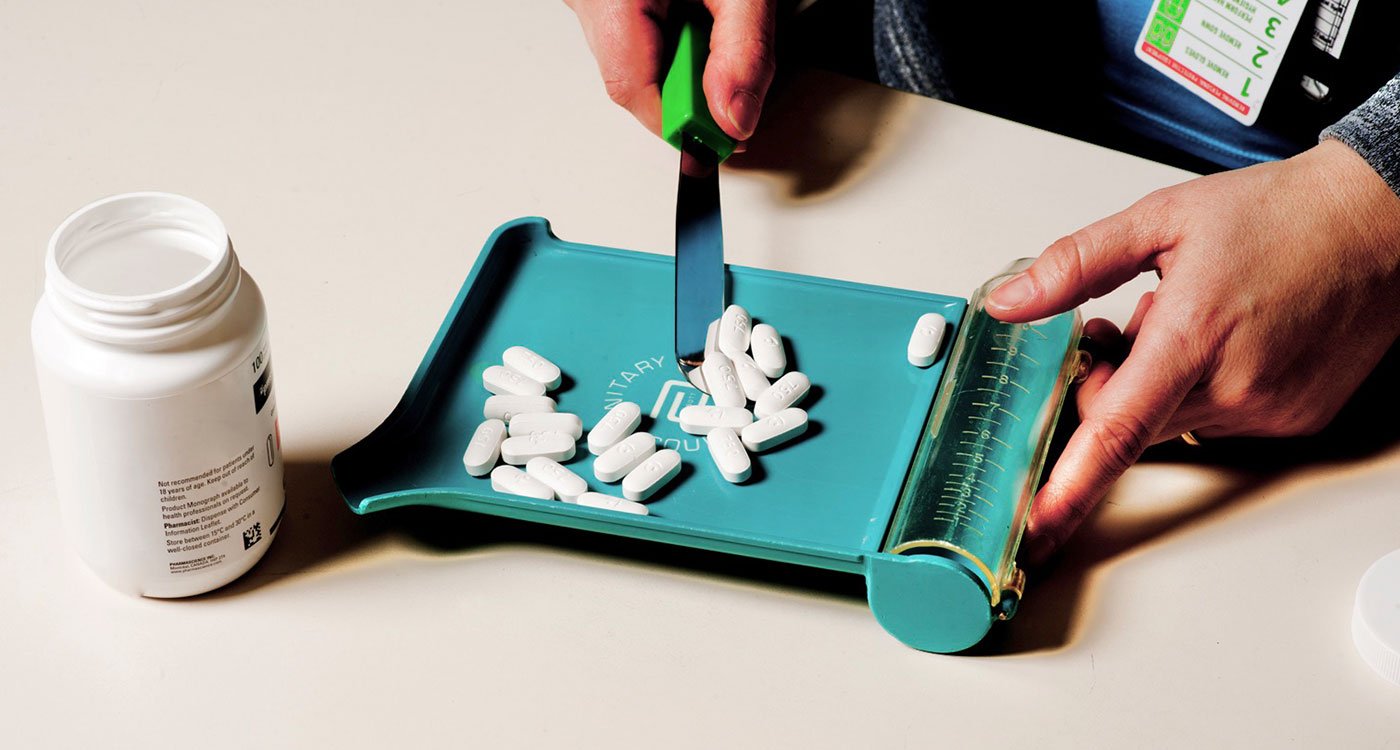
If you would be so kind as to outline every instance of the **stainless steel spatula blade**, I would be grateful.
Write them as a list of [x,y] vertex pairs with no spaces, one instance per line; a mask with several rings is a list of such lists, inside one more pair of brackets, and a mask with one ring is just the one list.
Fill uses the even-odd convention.
[[677,197],[675,283],[675,341],[677,361],[686,374],[704,361],[707,329],[710,323],[720,317],[724,306],[724,254],[718,176],[718,160],[715,153],[699,142],[691,141],[686,144],[682,153]]
[[695,370],[704,360],[707,328],[723,312],[725,287],[723,242],[717,166],[734,151],[737,143],[718,126],[709,110],[703,88],[703,73],[708,55],[711,20],[700,5],[674,3],[672,8],[680,25],[675,41],[674,56],[662,85],[662,137],[681,151],[676,224],[675,343],[678,365],[692,383],[703,388],[703,380]]

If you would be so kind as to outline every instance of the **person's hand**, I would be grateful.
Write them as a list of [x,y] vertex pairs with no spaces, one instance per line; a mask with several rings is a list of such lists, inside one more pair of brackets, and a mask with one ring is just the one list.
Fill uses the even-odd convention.
[[[1200,178],[1155,192],[1123,211],[1051,244],[1027,272],[1003,284],[988,297],[988,312],[1007,322],[1028,322],[1057,313],[1109,292],[1145,271],[1155,270],[1162,279],[1155,292],[1145,295],[1123,333],[1133,346],[1122,366],[1098,362],[1076,394],[1082,421],[1034,503],[1028,527],[1027,559],[1042,562],[1080,523],[1112,484],[1150,445],[1192,431],[1202,439],[1225,436],[1289,436],[1310,434],[1324,428],[1400,335],[1400,200],[1362,158],[1342,143],[1326,141],[1295,158]],[[1117,332],[1106,321],[1092,322],[1099,331]]]
[[[609,98],[632,113],[651,132],[660,135],[661,125],[660,85],[669,62],[662,59],[667,47],[661,33],[669,6],[684,0],[564,0],[579,18],[586,39],[598,65]],[[709,57],[703,74],[703,87],[711,115],[728,135],[740,142],[749,139],[757,125],[762,105],[775,71],[773,47],[775,0],[705,0],[704,5],[714,18]]]

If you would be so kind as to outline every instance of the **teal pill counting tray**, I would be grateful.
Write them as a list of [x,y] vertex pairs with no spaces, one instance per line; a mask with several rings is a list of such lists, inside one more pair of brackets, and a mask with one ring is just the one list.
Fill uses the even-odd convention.
[[[400,403],[380,427],[333,460],[334,479],[353,512],[364,513],[408,505],[434,505],[864,575],[872,612],[884,628],[911,647],[949,653],[977,644],[995,621],[1013,615],[1023,587],[1013,560],[1053,426],[1078,360],[1079,317],[1073,312],[1032,324],[1001,324],[980,309],[981,290],[971,300],[735,266],[728,267],[728,298],[779,330],[787,342],[790,367],[811,377],[810,429],[796,441],[754,456],[754,475],[743,484],[730,484],[716,470],[703,438],[682,432],[677,415],[685,405],[708,403],[708,397],[688,383],[674,362],[672,321],[674,265],[670,257],[560,241],[542,218],[525,218],[505,224],[489,238]],[[589,427],[614,404],[627,400],[642,406],[643,428],[683,455],[683,473],[648,504],[648,517],[504,494],[465,472],[462,457],[489,397],[480,377],[511,345],[524,345],[561,366],[566,378],[555,396],[559,411],[577,413]],[[943,349],[931,368],[909,365],[905,352],[916,321],[930,311],[947,320]],[[587,449],[580,445],[576,459],[564,462],[595,490],[620,496],[620,488],[596,481]]]

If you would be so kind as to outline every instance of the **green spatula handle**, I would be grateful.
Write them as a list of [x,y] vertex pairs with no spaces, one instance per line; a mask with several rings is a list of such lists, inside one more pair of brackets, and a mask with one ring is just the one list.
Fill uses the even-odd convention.
[[710,19],[689,18],[682,24],[675,46],[675,54],[662,85],[662,138],[681,150],[687,141],[697,141],[715,153],[719,161],[724,161],[734,150],[736,142],[721,129],[710,113],[702,85],[704,68],[709,53]]

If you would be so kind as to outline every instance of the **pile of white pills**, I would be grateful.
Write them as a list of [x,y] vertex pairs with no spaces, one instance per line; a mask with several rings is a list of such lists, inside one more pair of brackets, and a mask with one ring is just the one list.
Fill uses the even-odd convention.
[[750,454],[769,450],[794,439],[807,432],[808,413],[797,406],[808,396],[812,385],[806,375],[798,371],[786,372],[786,354],[781,337],[773,326],[764,324],[753,325],[751,316],[741,305],[730,305],[719,320],[712,323],[708,333],[703,364],[695,384],[710,395],[714,405],[684,407],[679,416],[682,429],[689,433],[704,436],[712,459],[723,477],[732,483],[743,483],[753,474]]
[[546,394],[562,383],[562,371],[555,364],[524,346],[512,346],[503,353],[502,364],[489,366],[482,373],[483,386],[493,394],[484,402],[484,421],[476,428],[462,459],[467,472],[474,477],[490,476],[492,488],[499,492],[544,500],[556,499],[590,507],[642,515],[650,513],[644,504],[680,473],[682,456],[672,449],[657,450],[655,437],[639,431],[641,407],[626,401],[614,407],[588,432],[586,448],[597,457],[594,466],[596,479],[606,484],[621,481],[624,498],[591,491],[586,480],[564,464],[577,457],[577,443],[585,436],[579,415],[557,411],[557,402]]
[[[475,429],[462,460],[471,477],[489,477],[494,491],[648,516],[646,504],[682,472],[682,454],[670,448],[659,449],[654,435],[640,430],[643,412],[638,404],[624,401],[613,406],[585,434],[580,416],[558,411],[558,403],[547,394],[560,386],[564,375],[555,363],[524,346],[512,346],[503,353],[501,362],[482,371],[482,384],[490,392],[483,409],[484,421]],[[783,340],[773,325],[755,324],[744,307],[731,304],[709,328],[703,365],[691,373],[692,382],[711,397],[713,404],[688,406],[679,413],[680,427],[687,433],[703,436],[719,473],[729,482],[743,483],[753,475],[752,453],[767,451],[799,437],[808,430],[808,414],[797,406],[808,396],[812,384],[803,372],[789,371]],[[594,460],[593,477],[602,484],[620,484],[622,497],[591,491],[587,480],[565,465],[576,457],[581,439]]]

